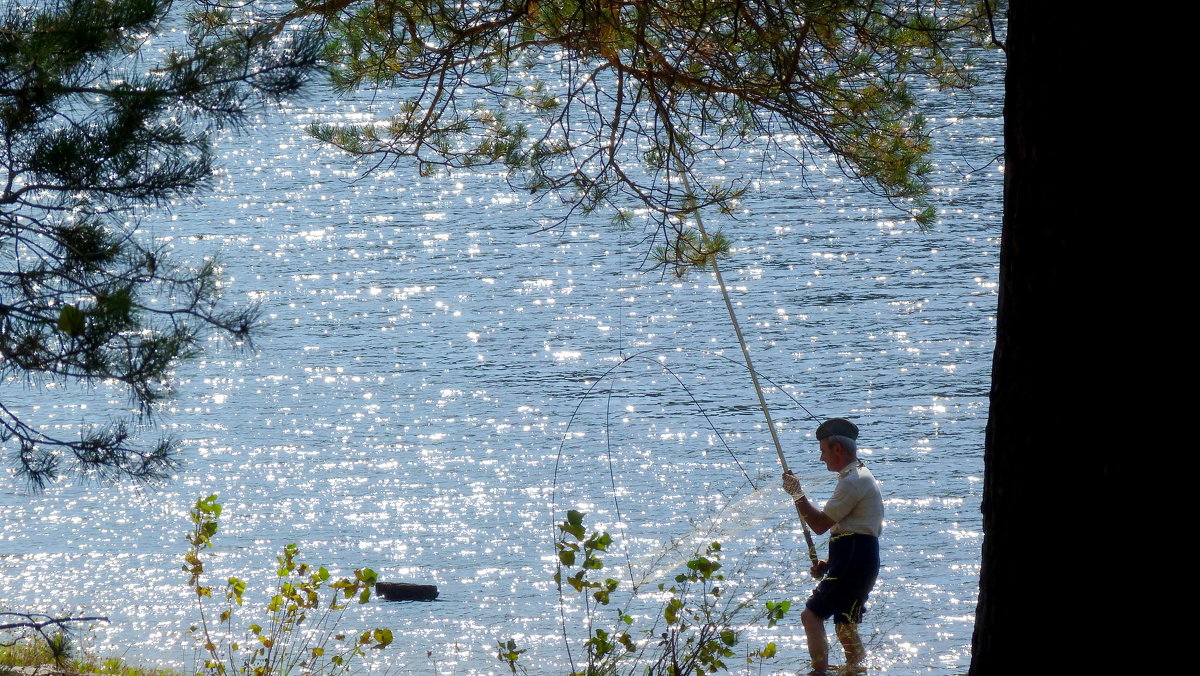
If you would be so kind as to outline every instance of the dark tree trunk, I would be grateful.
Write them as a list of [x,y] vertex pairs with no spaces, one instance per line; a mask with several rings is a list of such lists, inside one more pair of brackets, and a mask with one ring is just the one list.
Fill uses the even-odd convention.
[[[1111,264],[1104,250],[1131,246],[1108,228],[1111,206],[1136,197],[1119,195],[1122,155],[1109,141],[1126,123],[1111,103],[1125,97],[1129,82],[1111,76],[1108,65],[1120,58],[1113,46],[1096,43],[1101,19],[1112,29],[1114,17],[1077,4],[1029,0],[1009,2],[1005,120],[1005,193],[997,332],[986,443],[983,512],[984,543],[971,668],[971,676],[1059,673],[1102,674],[1135,667],[1114,655],[1116,626],[1132,621],[1127,533],[1115,527],[1113,508],[1130,506],[1111,490],[1112,448],[1138,422],[1118,406],[1129,401],[1111,382],[1100,388],[1100,373],[1107,379],[1119,357],[1105,328],[1122,324],[1127,307],[1102,290],[1129,273]],[[1146,469],[1161,462],[1147,458]]]

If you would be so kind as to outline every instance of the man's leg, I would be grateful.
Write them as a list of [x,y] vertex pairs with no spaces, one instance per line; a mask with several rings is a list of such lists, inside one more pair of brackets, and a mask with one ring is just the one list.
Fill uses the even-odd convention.
[[801,620],[806,634],[813,672],[824,672],[828,667],[828,644],[825,631],[824,620],[818,616],[806,607],[801,614]]
[[839,640],[844,650],[846,658],[846,669],[853,673],[859,669],[865,657],[865,650],[858,632],[856,623],[837,623],[835,629]]

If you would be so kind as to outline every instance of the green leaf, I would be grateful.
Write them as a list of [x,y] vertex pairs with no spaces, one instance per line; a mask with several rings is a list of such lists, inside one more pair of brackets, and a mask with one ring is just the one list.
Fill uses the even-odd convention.
[[215,518],[220,517],[223,507],[219,502],[217,494],[212,494],[203,499],[198,499],[195,506],[198,511],[204,514],[208,514]]
[[768,627],[773,627],[777,625],[778,620],[782,619],[790,607],[790,601],[783,601],[778,603],[769,601],[766,603],[768,622]]
[[584,571],[580,571],[579,573],[567,579],[568,583],[578,592],[582,591],[585,585],[584,581],[582,577]]
[[595,537],[594,535],[590,542],[592,548],[601,551],[607,551],[608,546],[612,543],[612,538],[608,532],[604,532]]
[[582,540],[585,534],[585,528],[581,525],[573,525],[569,523],[562,523],[559,527],[562,531],[570,534],[578,540]]
[[83,334],[85,329],[85,314],[74,305],[67,304],[61,308],[57,322],[58,329],[72,338]]
[[228,586],[233,593],[239,604],[239,606],[247,584],[242,580],[236,577],[230,577],[227,582]]
[[672,598],[666,605],[664,608],[664,617],[668,625],[674,625],[678,623],[679,619],[679,614],[683,607],[683,602],[676,598]]

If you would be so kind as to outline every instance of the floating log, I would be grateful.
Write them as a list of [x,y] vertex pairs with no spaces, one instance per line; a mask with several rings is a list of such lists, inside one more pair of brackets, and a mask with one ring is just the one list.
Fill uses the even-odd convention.
[[386,582],[376,582],[375,591],[377,595],[387,600],[396,601],[433,601],[439,596],[437,585],[425,584],[399,583]]

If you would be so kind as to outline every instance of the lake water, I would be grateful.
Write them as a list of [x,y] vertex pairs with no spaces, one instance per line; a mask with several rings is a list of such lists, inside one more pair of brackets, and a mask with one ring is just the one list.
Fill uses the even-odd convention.
[[[752,624],[740,649],[775,641],[781,650],[767,671],[796,671],[808,664],[797,610],[812,589],[799,524],[778,484],[778,463],[711,273],[678,280],[642,270],[641,233],[616,231],[603,214],[540,232],[544,211],[488,174],[420,179],[404,164],[368,174],[303,135],[309,121],[361,118],[368,100],[333,102],[317,91],[284,114],[265,115],[224,145],[226,171],[214,193],[141,226],[185,261],[216,254],[224,264],[229,303],[261,302],[266,317],[252,351],[214,344],[204,357],[180,367],[176,400],[160,423],[184,444],[187,465],[164,487],[64,485],[35,496],[11,479],[0,484],[0,608],[110,617],[80,639],[92,650],[150,664],[190,667],[193,655],[185,629],[198,617],[180,568],[191,502],[217,492],[226,508],[209,567],[215,581],[237,573],[261,601],[283,544],[299,542],[304,559],[342,573],[370,566],[385,580],[437,583],[442,595],[436,603],[373,603],[352,613],[347,627],[390,626],[397,641],[367,661],[370,670],[392,673],[499,673],[494,641],[514,637],[532,674],[568,672],[553,572],[553,523],[572,507],[615,536],[610,570],[644,581],[635,613],[652,616],[659,602],[647,593],[680,558],[667,552],[670,541],[722,540],[732,598],[792,599],[797,609],[775,628]],[[804,189],[794,167],[761,178],[738,222],[706,221],[731,235],[735,249],[722,265],[759,370],[775,384],[767,391],[790,464],[818,503],[828,498],[834,481],[820,464],[809,418],[785,393],[819,416],[848,416],[859,422],[865,459],[883,485],[887,510],[881,575],[863,628],[873,665],[893,674],[964,673],[969,659],[981,541],[979,509],[1001,215],[1001,95],[999,67],[991,64],[986,84],[968,98],[929,93],[927,103],[939,144],[934,181],[941,220],[930,232],[919,231],[837,173],[810,172]],[[4,404],[65,434],[126,404],[121,393],[10,382],[2,384]],[[569,607],[567,631],[579,637],[578,608]],[[242,622],[258,621],[261,603],[245,607]]]

